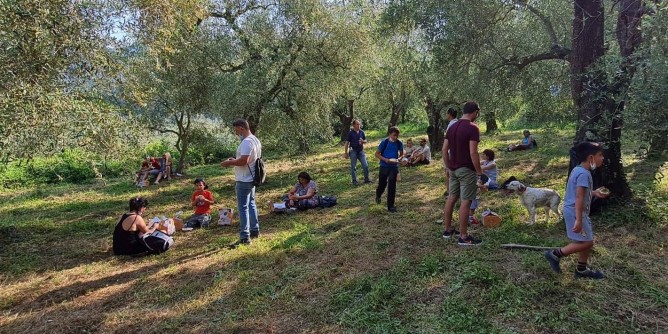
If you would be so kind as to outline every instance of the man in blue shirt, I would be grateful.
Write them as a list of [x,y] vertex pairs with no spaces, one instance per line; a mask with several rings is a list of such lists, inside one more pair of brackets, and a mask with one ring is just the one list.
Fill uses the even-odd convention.
[[398,172],[398,162],[403,155],[403,146],[402,142],[398,140],[400,130],[394,126],[389,129],[389,136],[381,142],[375,155],[380,161],[378,186],[376,190],[376,203],[380,204],[382,195],[386,187],[388,188],[387,199],[387,203],[388,211],[392,212],[396,212],[395,201],[397,176]]
[[363,148],[363,144],[367,142],[365,134],[361,129],[361,122],[358,118],[353,121],[353,129],[348,133],[345,145],[345,152],[344,154],[345,158],[351,160],[351,168],[352,182],[354,186],[358,185],[356,170],[357,160],[359,159],[363,169],[364,177],[364,183],[367,184],[372,182],[369,177],[368,163]]

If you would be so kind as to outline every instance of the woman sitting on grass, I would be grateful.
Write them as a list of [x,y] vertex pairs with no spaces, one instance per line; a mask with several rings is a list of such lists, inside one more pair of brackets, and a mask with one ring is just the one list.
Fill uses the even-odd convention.
[[510,151],[527,150],[535,148],[537,145],[536,141],[531,134],[529,130],[524,130],[523,133],[524,137],[521,142],[522,143],[516,144],[518,145],[514,144],[509,145],[507,150]]
[[142,197],[136,197],[129,201],[130,212],[125,214],[121,217],[114,230],[113,237],[113,251],[115,255],[133,255],[143,253],[149,251],[142,240],[143,235],[154,231],[156,223],[153,228],[148,228],[142,216],[148,205],[148,201]]
[[288,199],[285,205],[289,208],[297,208],[301,210],[318,207],[319,203],[319,198],[317,195],[317,186],[310,176],[307,172],[302,172],[298,174],[298,181],[292,189],[286,194]]
[[[171,155],[169,152],[165,152],[161,160],[161,168],[162,176],[164,179],[171,180],[172,164],[172,160]],[[159,182],[159,179],[157,179],[156,182]]]

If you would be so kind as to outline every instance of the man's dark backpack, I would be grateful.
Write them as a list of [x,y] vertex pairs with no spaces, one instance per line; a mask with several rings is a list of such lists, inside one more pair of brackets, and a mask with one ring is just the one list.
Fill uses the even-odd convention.
[[[250,164],[248,167],[250,172],[253,177],[253,185],[255,186],[259,186],[265,183],[266,181],[266,174],[264,162],[261,157],[258,157],[255,162],[255,173],[253,173],[250,167]],[[260,146],[259,141],[258,139],[257,147],[258,146]]]
[[258,158],[255,163],[255,174],[253,174],[253,185],[255,186],[259,186],[265,183],[266,181],[266,174],[264,162],[262,158]]

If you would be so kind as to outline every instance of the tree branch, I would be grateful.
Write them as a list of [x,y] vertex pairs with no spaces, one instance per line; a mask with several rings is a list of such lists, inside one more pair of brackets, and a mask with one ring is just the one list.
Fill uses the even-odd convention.
[[559,44],[555,30],[549,19],[537,9],[527,3],[523,0],[516,0],[515,3],[525,7],[542,21],[545,29],[549,36],[553,46],[558,46]]
[[556,32],[548,17],[546,16],[537,9],[529,4],[524,0],[515,0],[515,4],[527,8],[532,13],[538,17],[541,22],[542,22],[546,32],[549,36],[551,43],[549,50],[539,53],[523,56],[514,55],[504,59],[501,63],[491,70],[495,70],[505,66],[515,66],[519,71],[534,62],[546,60],[554,60],[559,59],[569,61],[568,57],[571,53],[571,49],[560,44],[558,40]]
[[521,57],[515,56],[506,59],[493,70],[506,66],[514,66],[520,70],[534,62],[546,60],[554,60],[559,59],[568,61],[568,57],[572,51],[570,49],[559,45],[553,45],[550,50],[545,52]]

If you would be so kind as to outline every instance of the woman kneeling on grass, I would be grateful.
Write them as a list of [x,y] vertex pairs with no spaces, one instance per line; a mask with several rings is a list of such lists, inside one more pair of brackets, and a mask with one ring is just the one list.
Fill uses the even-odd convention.
[[148,205],[148,201],[142,197],[136,197],[129,201],[130,212],[125,214],[121,217],[114,230],[113,237],[113,251],[115,255],[133,255],[146,252],[148,249],[142,240],[143,235],[154,231],[156,223],[153,228],[148,228],[142,216]]

